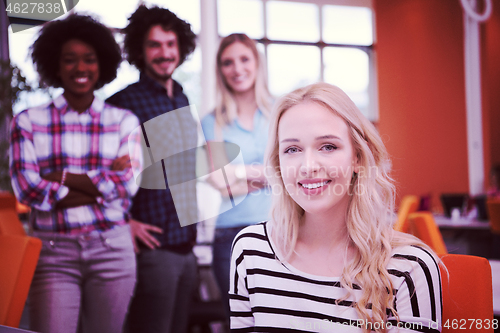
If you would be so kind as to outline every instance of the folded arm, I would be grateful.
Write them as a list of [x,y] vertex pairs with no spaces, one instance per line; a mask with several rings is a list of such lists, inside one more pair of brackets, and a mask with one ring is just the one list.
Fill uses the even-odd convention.
[[9,150],[10,160],[10,172],[13,189],[19,201],[42,211],[47,211],[57,208],[66,208],[90,204],[98,202],[100,196],[104,202],[120,198],[130,198],[135,194],[138,188],[134,178],[134,169],[140,169],[142,158],[140,151],[139,137],[135,129],[139,128],[138,119],[130,113],[124,117],[120,125],[120,146],[117,156],[132,155],[132,166],[119,171],[103,169],[89,171],[85,174],[67,173],[64,185],[60,185],[63,171],[55,171],[48,174],[41,175],[37,155],[35,150],[32,125],[26,111],[13,118],[11,129],[11,142]]
[[109,202],[118,199],[126,199],[134,196],[138,189],[134,174],[138,175],[141,169],[142,163],[142,153],[140,143],[140,128],[138,120],[131,112],[122,121],[120,125],[120,146],[118,151],[117,158],[113,161],[111,169],[106,169],[90,170],[84,175],[90,180],[90,183],[85,179],[77,179],[72,176],[67,178],[70,182],[70,184],[79,183],[78,191],[79,190],[92,195],[92,192],[88,192],[91,188],[90,184],[91,183],[104,199],[104,202]]
[[[228,185],[230,186],[231,194],[235,196],[248,193],[263,188],[268,184],[265,175],[265,167],[259,164],[241,165],[229,164],[224,148],[219,144],[216,145],[209,141],[208,143],[208,152],[209,164],[212,172],[207,180],[211,185],[220,191],[222,196],[226,197],[229,195],[228,190]],[[215,169],[215,165],[223,165],[226,180],[221,172],[214,173]],[[217,163],[212,162],[217,160]]]

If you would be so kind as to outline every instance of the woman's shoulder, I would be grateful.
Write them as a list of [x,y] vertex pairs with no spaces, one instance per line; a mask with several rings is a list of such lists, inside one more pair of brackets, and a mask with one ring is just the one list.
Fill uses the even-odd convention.
[[201,125],[203,130],[205,134],[205,136],[208,136],[207,140],[212,140],[214,135],[214,133],[215,121],[216,121],[214,112],[213,111],[209,113],[202,117],[201,121]]
[[414,271],[435,272],[439,272],[439,259],[426,248],[416,245],[403,245],[405,246],[400,246],[393,249],[391,259],[389,263],[388,269],[392,269],[409,272]]
[[16,124],[20,122],[29,122],[33,120],[46,120],[50,119],[49,115],[54,105],[55,100],[51,100],[47,102],[36,106],[30,107],[14,115],[13,119],[13,123]]
[[202,124],[205,123],[212,123],[212,125],[215,121],[215,111],[212,111],[207,114],[203,116],[201,120]]
[[255,248],[256,243],[268,243],[268,237],[266,228],[267,222],[263,222],[248,226],[241,230],[235,237],[233,243],[233,247],[237,246],[244,249],[249,248]]

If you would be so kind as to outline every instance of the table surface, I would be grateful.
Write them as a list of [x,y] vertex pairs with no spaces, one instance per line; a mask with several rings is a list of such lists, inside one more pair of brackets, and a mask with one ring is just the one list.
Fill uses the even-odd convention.
[[498,316],[500,316],[500,260],[489,260],[491,266],[492,272],[493,294],[493,304],[494,314]]
[[2,325],[0,325],[0,333],[37,333],[33,331],[30,331],[22,329],[10,327]]
[[476,219],[472,219],[464,217],[461,217],[457,219],[453,219],[442,215],[434,215],[434,219],[439,228],[450,228],[465,229],[469,229],[490,230],[489,221],[480,221]]

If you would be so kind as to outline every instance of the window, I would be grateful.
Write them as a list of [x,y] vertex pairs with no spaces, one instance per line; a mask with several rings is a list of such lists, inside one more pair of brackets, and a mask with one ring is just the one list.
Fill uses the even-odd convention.
[[[200,41],[207,29],[201,30],[203,20],[217,26],[212,30],[222,37],[234,32],[244,32],[259,43],[259,48],[266,54],[270,90],[277,97],[296,88],[319,81],[323,81],[337,85],[347,93],[370,120],[374,121],[378,119],[373,50],[373,15],[369,0],[287,0],[202,0],[217,7],[213,12],[201,11],[201,0],[147,0],[145,4],[162,6],[171,10],[191,24]],[[199,43],[195,52],[174,74],[174,78],[180,81],[191,102],[197,105],[198,110],[212,109],[214,70],[206,70],[202,73],[202,64],[215,64],[214,60],[217,44],[210,42],[204,51]],[[73,11],[94,14],[105,24],[118,30],[126,26],[127,19],[137,6],[139,0],[120,0],[120,6],[109,7],[117,2],[103,4],[102,0],[79,0]],[[39,80],[28,56],[28,49],[35,37],[38,27],[13,34],[10,30],[9,35],[11,60],[21,68],[30,82]],[[105,98],[138,79],[140,73],[125,61],[120,67],[117,79],[96,92],[99,97]],[[44,102],[50,98],[42,93],[32,93],[22,98],[14,108],[15,112]],[[124,37],[117,33],[117,38],[120,43]]]
[[[262,45],[267,58],[270,90],[275,96],[279,96],[299,87],[319,81],[324,81],[341,87],[371,121],[376,121],[378,117],[373,55],[373,13],[368,0],[340,1],[306,0],[302,1],[260,0],[218,0],[218,32],[221,37],[234,32],[243,32],[256,40]],[[253,20],[248,19],[250,12]]]

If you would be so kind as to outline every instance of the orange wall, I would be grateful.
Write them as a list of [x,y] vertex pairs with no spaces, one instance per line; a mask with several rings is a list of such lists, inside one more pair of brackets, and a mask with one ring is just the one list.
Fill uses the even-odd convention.
[[486,177],[493,164],[500,164],[500,2],[493,2],[493,15],[482,27],[482,77],[483,99],[483,122],[485,150],[488,157],[485,161]]
[[464,74],[463,33],[462,11],[459,0],[374,0],[377,40],[376,44],[379,100],[379,130],[393,159],[393,176],[396,180],[399,196],[407,194],[425,195],[429,193],[433,195],[433,207],[439,207],[439,195],[444,192],[468,192],[468,178]]

